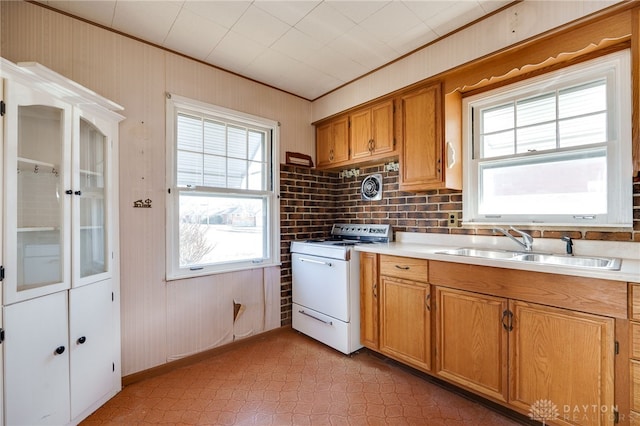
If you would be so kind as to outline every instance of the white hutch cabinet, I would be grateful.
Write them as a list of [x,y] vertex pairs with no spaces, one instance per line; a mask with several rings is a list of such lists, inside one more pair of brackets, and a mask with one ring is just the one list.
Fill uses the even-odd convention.
[[5,338],[1,341],[3,361],[3,420],[6,425],[77,424],[121,389],[117,170],[118,124],[124,117],[117,113],[122,107],[36,63],[12,63],[0,58],[2,125],[2,216],[0,260],[2,267],[2,327]]

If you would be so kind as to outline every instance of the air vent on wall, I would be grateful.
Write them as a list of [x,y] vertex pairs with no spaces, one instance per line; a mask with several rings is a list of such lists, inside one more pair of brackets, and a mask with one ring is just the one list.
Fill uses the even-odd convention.
[[382,200],[382,174],[374,174],[368,176],[363,179],[361,186],[361,195],[363,200],[372,201]]

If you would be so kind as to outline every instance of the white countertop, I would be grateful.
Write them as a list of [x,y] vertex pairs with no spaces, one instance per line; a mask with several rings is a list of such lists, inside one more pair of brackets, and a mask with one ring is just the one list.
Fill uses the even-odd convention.
[[[506,237],[434,234],[424,233],[396,232],[396,241],[385,244],[367,244],[355,246],[355,250],[359,251],[451,262],[539,272],[596,278],[640,283],[640,243],[574,240],[574,255],[579,256],[617,257],[622,259],[621,269],[617,271],[599,269],[539,264],[532,262],[497,259],[491,259],[435,253],[444,250],[465,247],[486,248],[508,250],[521,250],[517,245]],[[559,240],[549,239],[534,239],[533,252],[560,254],[565,254],[565,243]]]

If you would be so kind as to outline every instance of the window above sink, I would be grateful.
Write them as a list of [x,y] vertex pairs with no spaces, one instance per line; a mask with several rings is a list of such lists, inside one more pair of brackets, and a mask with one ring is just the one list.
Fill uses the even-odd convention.
[[605,226],[630,227],[632,223],[631,100],[630,55],[625,50],[514,84],[466,98],[463,103],[465,148],[468,167],[464,169],[463,222],[485,224],[543,224],[547,226]]

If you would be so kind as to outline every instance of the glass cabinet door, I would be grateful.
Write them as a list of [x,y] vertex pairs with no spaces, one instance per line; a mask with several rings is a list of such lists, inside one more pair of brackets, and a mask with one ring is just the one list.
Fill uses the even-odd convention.
[[74,237],[74,257],[77,261],[74,267],[74,278],[72,286],[75,287],[105,279],[110,275],[109,248],[108,181],[109,145],[108,126],[100,126],[100,120],[89,120],[81,116],[78,121],[79,125],[74,152],[74,187],[75,195],[73,200],[74,206],[73,227]]
[[5,213],[5,253],[6,257],[5,304],[43,295],[67,288],[69,284],[69,231],[68,224],[70,202],[68,169],[69,143],[71,132],[71,108],[43,95],[37,95],[18,85],[12,85],[7,91],[7,99],[5,155],[6,198]]

